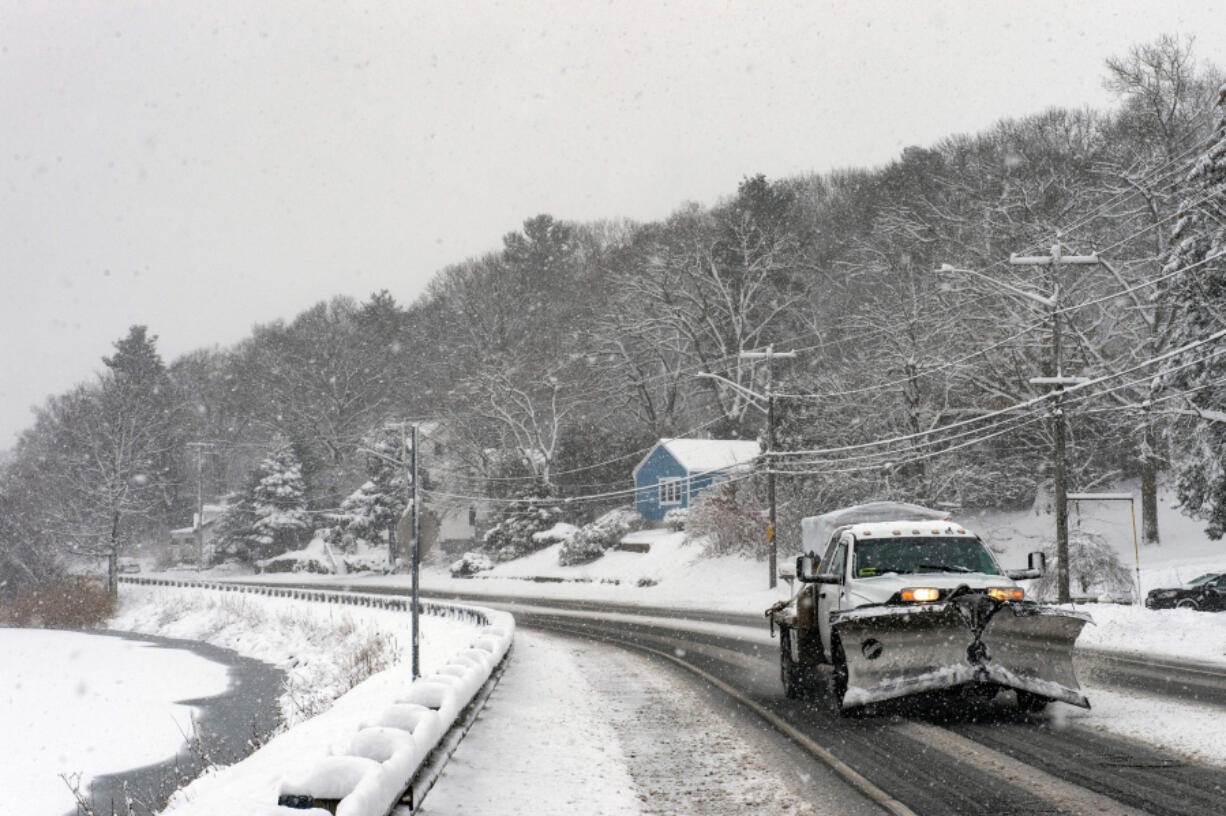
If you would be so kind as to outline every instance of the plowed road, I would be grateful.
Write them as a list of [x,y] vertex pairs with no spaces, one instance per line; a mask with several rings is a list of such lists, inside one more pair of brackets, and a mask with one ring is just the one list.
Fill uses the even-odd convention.
[[[874,716],[848,717],[837,714],[827,700],[791,701],[783,697],[778,676],[778,641],[770,638],[764,619],[708,612],[683,612],[572,602],[471,596],[461,599],[509,610],[519,626],[631,651],[688,680],[712,705],[725,707],[727,715],[760,728],[759,743],[770,746],[766,760],[793,778],[826,779],[822,794],[843,803],[834,810],[919,814],[1211,814],[1226,813],[1226,771],[1196,763],[1141,744],[1061,722],[1060,717],[1021,715],[1007,703],[1007,695],[988,705],[932,703],[878,711]],[[1078,658],[1081,679],[1220,707],[1226,724],[1226,674],[1215,668],[1149,660],[1142,657],[1085,653]],[[842,785],[836,796],[831,785]]]

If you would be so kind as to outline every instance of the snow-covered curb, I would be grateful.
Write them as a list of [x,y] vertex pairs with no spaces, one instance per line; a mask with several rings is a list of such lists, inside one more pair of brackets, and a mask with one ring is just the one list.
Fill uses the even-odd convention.
[[[456,650],[429,676],[413,680],[404,665],[378,673],[346,694],[330,710],[286,732],[246,760],[196,782],[176,795],[168,812],[212,812],[211,805],[236,805],[240,802],[217,802],[216,789],[250,787],[218,785],[220,778],[237,771],[247,777],[267,779],[271,770],[279,780],[266,802],[241,802],[247,812],[291,814],[322,805],[342,816],[389,813],[463,713],[505,659],[514,637],[514,618],[508,613],[460,604],[422,602],[420,609],[428,615],[445,617],[481,627],[477,635]],[[263,586],[249,586],[125,576],[123,583],[171,589],[214,590],[233,596],[251,595],[282,599],[330,603],[375,610],[407,611],[410,600],[402,596]],[[278,795],[297,809],[284,808],[273,801]],[[239,770],[250,763],[249,773]]]
[[281,782],[279,804],[298,809],[323,808],[339,816],[384,816],[400,802],[431,755],[442,745],[444,738],[505,658],[512,644],[514,621],[507,613],[490,613],[505,620],[493,624],[433,675],[413,681],[375,716],[361,721],[354,736],[333,755],[319,758],[310,767],[286,776]]

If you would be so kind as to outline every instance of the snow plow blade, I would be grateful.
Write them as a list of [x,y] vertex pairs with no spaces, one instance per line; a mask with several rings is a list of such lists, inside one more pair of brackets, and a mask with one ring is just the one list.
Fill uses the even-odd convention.
[[990,680],[998,684],[1085,708],[1090,708],[1088,700],[1081,692],[1072,663],[1073,646],[1083,627],[1090,619],[1087,615],[1049,607],[1007,604],[989,619],[980,638],[987,655],[984,667]]
[[897,606],[864,608],[838,614],[831,623],[842,645],[847,669],[847,688],[841,704],[845,709],[926,692],[948,690],[971,684],[990,684],[1024,691],[1088,708],[1090,704],[1081,693],[1072,667],[1072,646],[1089,616],[1034,605],[944,602],[900,610]]

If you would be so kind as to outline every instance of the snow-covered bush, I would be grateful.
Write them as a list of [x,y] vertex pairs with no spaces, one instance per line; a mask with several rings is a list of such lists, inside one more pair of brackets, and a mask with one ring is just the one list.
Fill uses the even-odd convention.
[[689,513],[688,508],[678,508],[669,509],[664,515],[663,520],[664,527],[670,530],[677,531],[685,530]]
[[480,572],[492,569],[494,565],[493,561],[483,553],[469,551],[449,566],[452,577],[470,577]]
[[758,494],[751,480],[722,482],[703,491],[690,509],[686,527],[688,540],[705,537],[705,550],[708,555],[722,555],[735,554],[760,557],[764,554],[766,546],[764,509],[767,503]]
[[544,548],[549,544],[536,541],[534,537],[537,533],[549,530],[562,519],[562,511],[550,498],[541,496],[527,496],[508,505],[501,520],[484,535],[482,548],[496,561],[501,562],[515,559]]
[[[1077,597],[1132,597],[1134,593],[1133,577],[1129,569],[1121,560],[1116,550],[1099,534],[1085,531],[1070,531],[1069,548],[1070,594]],[[1042,578],[1036,582],[1034,590],[1037,597],[1044,600],[1054,601],[1058,595],[1056,586],[1058,567],[1054,541],[1041,547],[1047,558],[1047,566]]]
[[332,566],[322,554],[305,550],[298,550],[285,553],[255,562],[257,571],[263,573],[298,573],[331,574],[335,572]]
[[385,573],[389,572],[388,557],[386,546],[378,548],[374,547],[358,546],[354,551],[338,553],[346,568],[347,572],[353,573],[360,572],[368,572]]
[[563,567],[590,562],[603,556],[607,550],[617,545],[624,535],[643,528],[643,517],[631,508],[617,508],[603,515],[583,527],[570,539],[564,543],[559,552],[559,562]]
[[533,540],[543,547],[558,543],[564,543],[570,540],[578,533],[580,529],[574,525],[564,522],[559,522],[550,529],[533,534]]

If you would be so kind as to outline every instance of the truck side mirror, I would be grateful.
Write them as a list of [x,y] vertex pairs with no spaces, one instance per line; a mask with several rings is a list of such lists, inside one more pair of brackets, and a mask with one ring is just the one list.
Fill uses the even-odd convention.
[[1044,553],[1040,551],[1030,552],[1028,559],[1028,569],[1039,574],[1035,577],[1042,577],[1046,569],[1046,558]]
[[804,555],[797,558],[796,563],[796,576],[802,583],[812,583],[817,581],[817,572],[819,564],[818,559],[810,555]]
[[1006,575],[1013,580],[1024,580],[1041,578],[1045,571],[1046,565],[1045,554],[1041,552],[1031,552],[1028,556],[1028,568],[1023,570],[1006,570]]

